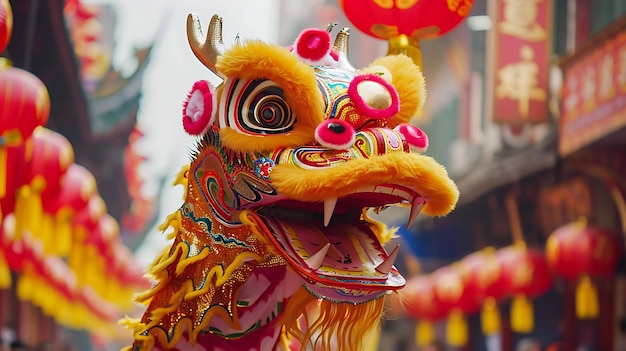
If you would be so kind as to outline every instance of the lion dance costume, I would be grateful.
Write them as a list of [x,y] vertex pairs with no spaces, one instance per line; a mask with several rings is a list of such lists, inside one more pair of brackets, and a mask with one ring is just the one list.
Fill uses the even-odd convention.
[[348,29],[342,29],[332,41],[331,30],[305,29],[289,48],[256,40],[236,41],[229,49],[222,43],[222,18],[213,15],[205,38],[198,17],[190,13],[187,24],[188,38],[192,51],[207,68],[224,80],[216,89],[204,79],[195,83],[184,102],[182,124],[187,133],[198,136],[197,148],[176,182],[187,187],[182,207],[168,217],[162,227],[174,242],[153,264],[150,273],[157,283],[148,291],[136,297],[148,307],[142,319],[125,321],[135,330],[132,351],[162,350],[247,351],[294,350],[361,351],[365,335],[378,328],[385,294],[402,288],[406,281],[393,265],[399,248],[388,253],[382,246],[395,232],[367,215],[370,209],[381,210],[395,204],[411,206],[409,224],[420,212],[435,216],[446,215],[456,204],[459,192],[443,167],[430,157],[421,154],[429,142],[422,130],[407,123],[421,108],[426,94],[421,70],[407,57],[401,55],[381,57],[360,71],[348,63]]

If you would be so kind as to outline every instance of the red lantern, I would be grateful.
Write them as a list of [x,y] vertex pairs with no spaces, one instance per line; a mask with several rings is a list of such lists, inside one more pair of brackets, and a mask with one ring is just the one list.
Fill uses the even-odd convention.
[[60,181],[67,169],[74,161],[74,156],[71,144],[65,137],[58,133],[42,127],[38,127],[34,131],[32,137],[32,148],[24,155],[25,169],[17,195],[15,212],[17,221],[18,237],[25,230],[29,231],[33,236],[41,240],[45,245],[49,244],[50,238],[49,228],[45,226],[46,222],[43,218],[42,198],[51,197],[60,187]]
[[605,229],[587,226],[586,220],[582,219],[576,222],[565,225],[555,230],[549,237],[546,244],[546,255],[548,263],[558,274],[571,281],[579,279],[576,290],[576,312],[579,318],[596,318],[599,312],[599,305],[596,287],[593,283],[592,278],[607,278],[612,275],[622,252],[622,246],[616,235]]
[[72,247],[68,256],[68,262],[70,267],[76,274],[79,284],[86,285],[92,285],[90,279],[98,278],[94,275],[102,275],[105,267],[95,268],[95,265],[101,263],[103,242],[101,237],[103,232],[100,227],[100,222],[104,217],[108,216],[105,201],[96,193],[91,196],[86,205],[82,209],[75,213],[72,219],[72,234],[71,243]]
[[84,167],[77,164],[72,164],[68,168],[61,181],[60,187],[54,196],[47,199],[43,204],[44,211],[51,215],[54,219],[54,231],[55,243],[54,252],[61,257],[66,257],[70,250],[71,246],[73,230],[72,229],[72,222],[74,215],[86,207],[90,198],[97,193],[96,181],[92,173]]
[[416,338],[419,346],[426,346],[432,343],[435,337],[433,323],[443,318],[447,315],[448,311],[444,310],[435,303],[435,297],[434,286],[432,276],[428,275],[420,275],[408,279],[406,285],[400,292],[402,300],[407,312],[408,316],[418,319],[419,321],[416,332]]
[[12,31],[13,21],[12,9],[8,0],[0,0],[0,53],[2,53],[6,47],[10,40],[11,35]]
[[497,258],[495,249],[491,247],[475,252],[467,256],[461,260],[460,264],[463,274],[467,276],[467,283],[466,288],[478,299],[483,301],[481,308],[481,326],[485,335],[490,335],[500,330],[500,315],[497,306],[497,302],[507,294],[506,285],[501,265]]
[[584,275],[610,277],[614,270],[622,250],[617,236],[605,229],[594,227],[588,227],[586,221],[579,221],[561,227],[555,230],[549,237],[546,244],[546,253],[549,264],[555,271],[567,279],[572,280]]
[[405,0],[401,1],[381,0],[340,0],[339,2],[348,19],[357,29],[373,37],[389,41],[389,54],[401,53],[406,54],[414,60],[421,67],[421,56],[419,48],[419,41],[440,36],[445,34],[457,26],[464,18],[468,16],[473,6],[474,0],[459,0],[455,1],[443,0]]
[[44,125],[48,119],[50,107],[48,92],[44,84],[34,75],[24,70],[8,66],[7,61],[0,61],[0,105],[2,109],[0,116],[0,198],[5,197],[6,187],[7,161],[7,147],[15,147],[26,141],[37,126]]
[[500,249],[497,254],[501,264],[504,278],[508,290],[514,297],[511,309],[511,326],[513,331],[525,333],[531,332],[534,327],[534,312],[529,298],[539,295],[549,290],[552,284],[552,276],[546,260],[542,252],[526,248],[525,244],[522,243]]
[[434,302],[443,310],[450,311],[448,317],[447,330],[446,328],[448,344],[454,346],[462,346],[467,343],[468,329],[465,314],[474,312],[479,308],[480,304],[472,290],[467,289],[467,276],[464,275],[459,264],[456,263],[451,266],[444,267],[437,270],[432,274],[434,287]]

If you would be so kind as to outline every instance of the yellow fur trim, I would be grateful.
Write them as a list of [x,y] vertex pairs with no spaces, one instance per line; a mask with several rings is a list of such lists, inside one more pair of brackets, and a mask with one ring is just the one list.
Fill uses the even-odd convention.
[[388,183],[402,184],[413,187],[419,194],[428,200],[422,212],[432,216],[440,216],[448,214],[455,206],[459,195],[456,185],[449,177],[444,167],[428,156],[398,152],[379,156],[374,156],[369,159],[356,159],[339,166],[312,171],[303,169],[287,164],[277,164],[271,173],[272,183],[279,193],[291,199],[302,201],[321,201],[330,197],[339,197],[351,194],[364,186],[377,185]]
[[404,55],[392,55],[376,59],[369,67],[380,65],[386,67],[390,72],[392,76],[392,84],[398,92],[400,99],[400,112],[389,121],[390,129],[402,123],[408,123],[413,117],[421,114],[421,111],[426,98],[426,92],[425,81],[422,73],[409,57]]
[[230,128],[223,128],[221,132],[222,144],[231,149],[246,152],[256,152],[264,150],[273,150],[280,147],[294,147],[308,144],[314,141],[314,131],[316,126],[324,120],[324,108],[322,95],[317,86],[315,75],[313,69],[283,47],[256,40],[252,40],[235,46],[219,57],[215,67],[229,78],[268,79],[277,83],[283,90],[286,99],[296,116],[297,121],[292,132],[284,135],[268,135],[260,137],[243,135]]
[[[311,295],[305,288],[301,288],[292,297],[287,305],[281,320],[284,324],[284,337],[294,337],[300,341],[301,345],[300,351],[311,349],[326,351],[350,351],[363,350],[363,337],[378,330],[380,318],[383,312],[384,304],[384,298],[379,298],[362,304],[338,303],[318,299]],[[303,328],[301,323],[307,323],[307,327]],[[336,347],[333,346],[336,341]]]

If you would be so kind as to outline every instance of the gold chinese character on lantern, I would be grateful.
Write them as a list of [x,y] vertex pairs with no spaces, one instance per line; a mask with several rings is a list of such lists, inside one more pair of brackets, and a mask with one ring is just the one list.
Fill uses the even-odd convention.
[[534,53],[531,47],[525,45],[520,48],[521,61],[506,65],[500,69],[497,73],[499,81],[495,91],[497,98],[509,98],[514,100],[518,100],[519,112],[522,117],[526,118],[529,116],[530,104],[531,100],[541,101],[545,101],[547,97],[547,93],[544,89],[537,86],[539,69],[537,64],[534,60]]
[[401,10],[410,8],[414,6],[419,0],[373,0],[378,6],[384,9],[390,9],[394,7],[394,6]]
[[537,22],[538,12],[538,4],[544,0],[503,0],[503,19],[498,26],[502,33],[530,41],[541,41],[547,39],[547,31]]
[[467,0],[447,0],[448,9],[453,12],[457,13],[460,16],[467,16],[471,10],[473,6],[473,1]]
[[536,268],[528,262],[524,261],[519,263],[516,269],[513,274],[514,274],[512,281],[515,287],[524,287],[530,285],[532,281],[533,275]]

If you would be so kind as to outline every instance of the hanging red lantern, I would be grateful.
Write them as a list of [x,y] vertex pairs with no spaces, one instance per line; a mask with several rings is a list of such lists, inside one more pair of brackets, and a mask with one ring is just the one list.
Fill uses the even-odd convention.
[[[104,200],[100,197],[98,193],[94,193],[89,199],[86,206],[74,213],[72,220],[72,227],[71,248],[68,257],[68,263],[70,267],[76,275],[79,284],[84,285],[92,285],[89,279],[97,279],[93,274],[101,275],[104,271],[103,267],[100,272],[94,271],[94,265],[100,262],[99,257],[101,255],[99,246],[101,241],[99,238],[102,234],[100,226],[100,222],[107,214],[107,209]],[[98,244],[98,247],[94,247],[94,244]]]
[[443,310],[449,311],[446,331],[447,335],[448,344],[452,346],[462,346],[467,343],[468,333],[468,328],[465,316],[478,310],[480,305],[480,301],[476,297],[471,289],[467,289],[468,278],[463,273],[459,263],[456,263],[450,266],[443,267],[432,273],[434,288],[434,302]]
[[119,234],[119,225],[116,219],[108,214],[104,214],[97,222],[95,226],[85,239],[84,244],[84,250],[87,254],[85,258],[81,261],[81,269],[84,269],[84,278],[85,284],[93,287],[96,292],[104,297],[109,297],[113,300],[118,301],[115,297],[121,297],[120,290],[121,287],[118,267],[119,263],[115,261],[116,257],[113,251],[117,246],[120,241]]
[[545,293],[551,286],[553,281],[551,272],[543,253],[537,250],[531,249],[527,249],[525,244],[521,242],[520,243],[500,249],[497,254],[502,267],[503,275],[508,292],[513,295],[513,300],[511,308],[511,327],[514,332],[527,333],[532,331],[534,327],[534,311],[529,298]]
[[407,283],[400,293],[404,305],[408,316],[418,319],[416,334],[416,339],[418,346],[426,346],[432,343],[435,335],[433,323],[445,317],[448,312],[435,303],[435,298],[434,283],[431,275],[419,275],[408,279]]
[[500,331],[500,315],[497,304],[507,293],[506,284],[501,266],[493,247],[489,247],[473,253],[467,256],[460,261],[460,266],[463,273],[467,278],[466,288],[478,299],[482,301],[481,312],[481,326],[484,334],[489,335]]
[[35,237],[41,240],[46,247],[52,239],[49,226],[43,217],[42,198],[50,197],[59,190],[61,178],[65,173],[67,169],[74,161],[74,154],[70,142],[61,134],[43,127],[37,127],[31,136],[32,148],[24,154],[24,170],[20,185],[17,192],[15,214],[16,214],[18,237],[25,230]]
[[12,9],[8,0],[0,0],[0,53],[2,53],[6,47],[10,40],[11,35],[12,31],[13,21]]
[[622,252],[621,245],[616,235],[609,231],[601,228],[588,226],[585,219],[580,219],[579,221],[565,225],[556,229],[548,238],[546,245],[546,258],[551,268],[566,279],[571,281],[578,280],[576,290],[576,313],[579,318],[596,318],[599,313],[599,305],[597,289],[591,278],[608,278],[612,275]]
[[404,53],[413,59],[421,67],[421,56],[419,45],[420,40],[434,38],[445,34],[457,26],[462,20],[468,16],[474,4],[474,0],[459,0],[455,1],[443,0],[408,0],[402,1],[380,0],[339,0],[340,4],[349,21],[358,29],[364,33],[373,37],[389,41],[389,47],[388,54]]
[[0,115],[0,198],[4,197],[6,192],[7,156],[7,148],[18,146],[27,140],[37,126],[44,125],[48,120],[50,108],[49,96],[45,85],[33,74],[21,69],[10,67],[7,60],[0,58],[0,104],[2,108]]
[[90,198],[97,193],[96,181],[92,173],[84,167],[77,164],[71,164],[62,178],[59,190],[51,197],[46,199],[43,205],[44,211],[51,215],[54,219],[53,231],[55,239],[55,246],[53,249],[57,256],[67,257],[71,247],[73,231],[72,222],[75,215],[86,207]]

